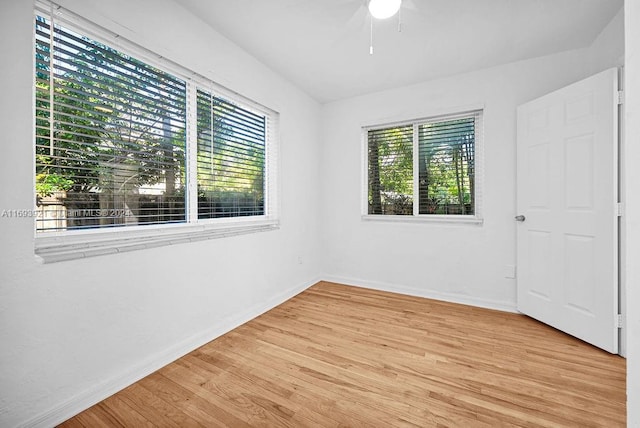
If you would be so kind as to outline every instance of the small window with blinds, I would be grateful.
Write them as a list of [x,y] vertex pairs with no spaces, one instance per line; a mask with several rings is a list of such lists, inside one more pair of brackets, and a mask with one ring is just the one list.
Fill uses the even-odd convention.
[[[233,226],[237,229],[239,218],[256,222],[276,221],[275,184],[273,129],[277,114],[198,75],[120,38],[105,37],[109,40],[118,40],[118,49],[98,40],[106,31],[68,12],[50,14],[51,6],[37,2],[35,20],[35,226],[38,234],[135,226],[182,224],[220,225],[234,217]],[[152,62],[138,58],[156,58]]]
[[479,218],[477,180],[477,156],[481,133],[481,110],[466,113],[414,121],[391,126],[365,128],[367,149],[367,200],[366,215],[396,216]]

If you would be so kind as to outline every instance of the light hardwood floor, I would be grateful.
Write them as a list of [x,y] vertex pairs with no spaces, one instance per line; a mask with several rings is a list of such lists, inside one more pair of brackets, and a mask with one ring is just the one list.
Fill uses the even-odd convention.
[[592,347],[525,316],[322,282],[261,316],[198,349],[67,421],[62,427],[144,426],[265,427],[412,427],[539,426],[612,427],[625,425],[625,360]]

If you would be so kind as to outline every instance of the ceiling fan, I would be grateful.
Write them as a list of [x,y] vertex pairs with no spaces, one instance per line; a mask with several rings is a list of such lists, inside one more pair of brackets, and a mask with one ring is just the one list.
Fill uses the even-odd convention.
[[402,4],[402,0],[369,0],[368,4],[368,8],[369,12],[373,18],[380,19],[385,19],[389,18],[398,13],[400,9]]
[[363,22],[363,18],[368,18],[370,29],[370,39],[369,54],[373,55],[373,33],[374,21],[379,20],[385,20],[398,15],[398,32],[402,31],[402,9],[416,10],[417,8],[413,0],[352,0],[352,3],[359,3],[359,5],[353,13],[352,17],[347,25],[348,26],[356,21]]

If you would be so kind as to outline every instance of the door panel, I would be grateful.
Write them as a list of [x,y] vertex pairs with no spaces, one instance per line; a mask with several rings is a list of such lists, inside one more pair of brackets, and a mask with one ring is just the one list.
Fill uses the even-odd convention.
[[617,315],[618,311],[617,246],[617,69],[610,69],[518,107],[517,205],[519,214],[525,216],[525,221],[517,223],[518,308],[521,312],[613,353],[618,351]]

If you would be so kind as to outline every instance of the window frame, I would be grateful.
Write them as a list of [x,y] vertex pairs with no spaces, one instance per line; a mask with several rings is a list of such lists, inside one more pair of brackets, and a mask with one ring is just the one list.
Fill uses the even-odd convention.
[[[186,84],[186,152],[185,159],[186,181],[185,222],[123,226],[42,232],[37,232],[35,214],[33,220],[34,247],[36,258],[45,263],[76,259],[135,250],[278,229],[280,224],[279,177],[279,113],[215,82],[207,77],[169,60],[158,54],[96,24],[70,11],[45,0],[36,0],[33,16],[45,16],[54,25],[62,26],[184,80]],[[263,215],[254,215],[198,219],[197,159],[197,90],[204,91],[265,117],[264,211]],[[33,200],[35,200],[35,143],[33,144],[32,166],[34,171],[32,184]],[[35,24],[32,30],[32,69],[35,70]],[[35,112],[35,73],[32,89],[32,111]],[[35,141],[35,113],[32,118],[32,136]]]
[[[484,186],[484,105],[473,105],[451,111],[444,111],[414,119],[389,121],[361,126],[361,220],[366,221],[377,221],[397,223],[437,223],[472,224],[480,225],[484,222],[482,205]],[[418,127],[423,124],[457,119],[475,116],[474,163],[474,214],[465,215],[451,214],[420,214],[418,205],[419,185],[418,179],[419,169],[419,159],[418,152],[419,148]],[[409,215],[399,215],[369,214],[369,204],[368,200],[369,184],[368,131],[397,127],[408,126],[413,126],[413,169],[412,173],[413,181],[413,213]]]

